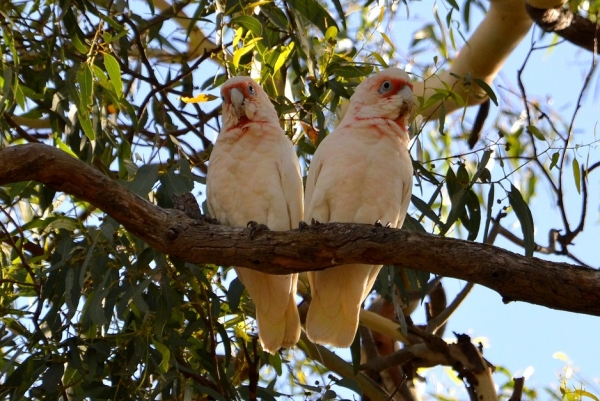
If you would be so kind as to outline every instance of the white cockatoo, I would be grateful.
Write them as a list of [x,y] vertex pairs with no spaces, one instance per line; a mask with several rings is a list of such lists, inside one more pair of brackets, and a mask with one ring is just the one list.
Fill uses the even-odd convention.
[[[280,231],[296,228],[303,217],[303,184],[298,160],[293,146],[280,126],[276,110],[266,94],[256,82],[248,77],[233,77],[221,86],[222,104],[222,127],[210,157],[206,180],[208,209],[210,214],[222,224],[244,228],[251,221],[267,225],[269,229]],[[271,275],[244,268],[235,267],[236,272],[255,304],[259,338],[264,350],[274,354],[280,347],[290,347],[296,344],[299,338],[301,327],[295,298],[297,285],[297,274],[285,275]]]
[[[405,217],[411,196],[413,168],[408,149],[409,138],[407,127],[413,108],[412,86],[406,72],[397,68],[388,68],[366,79],[357,87],[346,112],[338,127],[322,141],[315,153],[310,166],[306,185],[305,204],[305,221],[362,223],[373,224],[379,221],[392,227],[401,227]],[[351,264],[308,273],[312,297],[307,316],[306,329],[308,336],[313,342],[341,347],[351,346],[357,330],[361,305],[371,290],[381,265]]]

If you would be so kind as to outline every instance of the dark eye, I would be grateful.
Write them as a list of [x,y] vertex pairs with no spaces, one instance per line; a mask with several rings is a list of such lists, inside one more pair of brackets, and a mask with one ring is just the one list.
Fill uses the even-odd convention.
[[248,90],[250,94],[255,95],[255,91],[254,87],[250,84],[248,86]]
[[389,81],[384,81],[381,85],[379,89],[379,93],[382,94],[389,92],[392,88],[393,86],[391,82]]

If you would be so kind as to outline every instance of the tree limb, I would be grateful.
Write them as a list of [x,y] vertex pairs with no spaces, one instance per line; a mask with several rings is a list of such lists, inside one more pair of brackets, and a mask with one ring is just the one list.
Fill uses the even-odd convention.
[[504,302],[523,301],[556,309],[600,316],[600,272],[594,269],[521,256],[494,246],[431,235],[361,224],[336,223],[315,225],[285,232],[263,230],[250,237],[248,229],[220,226],[189,218],[180,210],[165,210],[139,197],[92,167],[56,148],[40,144],[27,144],[0,149],[0,185],[32,180],[43,183],[56,190],[65,192],[90,203],[104,211],[130,231],[158,250],[186,261],[199,264],[212,263],[227,266],[240,266],[275,274],[314,270],[350,263],[387,264],[419,270],[481,284],[501,294]]
[[526,5],[526,9],[529,15],[536,24],[546,32],[553,32],[577,46],[592,52],[596,52],[600,38],[600,26],[584,17],[574,13],[570,9],[562,7],[562,4],[553,8],[538,8],[528,3]]

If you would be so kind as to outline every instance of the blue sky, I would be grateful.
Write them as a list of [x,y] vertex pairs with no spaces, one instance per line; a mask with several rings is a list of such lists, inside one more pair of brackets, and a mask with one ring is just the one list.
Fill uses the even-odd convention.
[[[540,306],[517,302],[504,305],[499,294],[481,286],[476,287],[450,320],[445,335],[451,337],[453,332],[469,334],[473,337],[487,337],[488,341],[483,354],[490,362],[508,368],[513,374],[532,366],[535,370],[525,385],[539,387],[559,386],[559,376],[566,363],[553,358],[553,353],[563,351],[581,373],[580,377],[597,385],[588,389],[600,396],[600,349],[596,343],[600,327],[600,318],[553,310]],[[550,50],[540,50],[532,54],[524,72],[523,77],[529,97],[543,103],[549,101],[569,122],[585,77],[592,63],[592,54],[565,42]],[[593,267],[600,267],[597,248],[600,235],[599,212],[600,176],[597,172],[589,177],[589,204],[585,232],[576,239],[571,251],[579,258]],[[576,121],[573,145],[593,142],[598,139],[597,126],[600,119],[600,87],[597,71],[589,86]],[[547,246],[548,230],[561,227],[558,209],[552,202],[548,186],[542,185],[530,204],[535,224],[536,242]],[[501,94],[506,87],[517,88],[517,70],[522,66],[534,38],[539,44],[550,44],[553,34],[539,40],[540,29],[529,33],[509,58],[494,83],[496,93]],[[408,46],[409,35],[421,27],[425,21],[431,21],[432,4],[428,2],[410,2],[410,19],[398,18],[394,24],[397,47]],[[572,179],[567,177],[566,194],[572,224],[577,222],[581,203]],[[578,160],[587,162],[589,152],[589,165],[600,159],[600,153],[596,146],[578,151]],[[456,294],[466,283],[446,278],[444,284],[449,294]],[[524,251],[500,237],[494,245],[520,253]],[[510,218],[503,221],[505,227],[519,236],[520,227],[509,224]],[[565,262],[570,262],[567,258],[535,254],[544,259]],[[473,15],[471,22],[472,31],[482,16]],[[499,109],[492,105],[489,120],[493,120]],[[496,377],[501,382],[504,377]],[[501,97],[499,107],[503,106]]]

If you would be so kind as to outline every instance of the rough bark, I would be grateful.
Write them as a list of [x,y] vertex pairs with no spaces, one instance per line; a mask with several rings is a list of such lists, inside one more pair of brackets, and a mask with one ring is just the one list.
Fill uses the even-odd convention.
[[437,275],[452,277],[483,285],[501,294],[505,302],[522,301],[562,310],[600,316],[600,271],[567,264],[526,257],[489,245],[389,228],[355,224],[321,224],[284,232],[258,230],[251,235],[251,229],[226,227],[188,218],[180,210],[167,210],[160,208],[130,192],[119,184],[83,162],[55,148],[40,144],[27,144],[0,149],[0,185],[23,181],[34,180],[93,204],[122,224],[125,228],[158,250],[183,260],[198,264],[207,263],[241,266],[275,274],[315,270],[348,263],[391,264],[401,267],[427,271]]
[[527,11],[532,20],[541,28],[545,31],[549,32],[553,32],[575,45],[590,51],[597,53],[598,45],[600,41],[600,26],[586,18],[574,13],[561,5],[557,7],[548,9],[535,7],[529,4],[526,4]]

